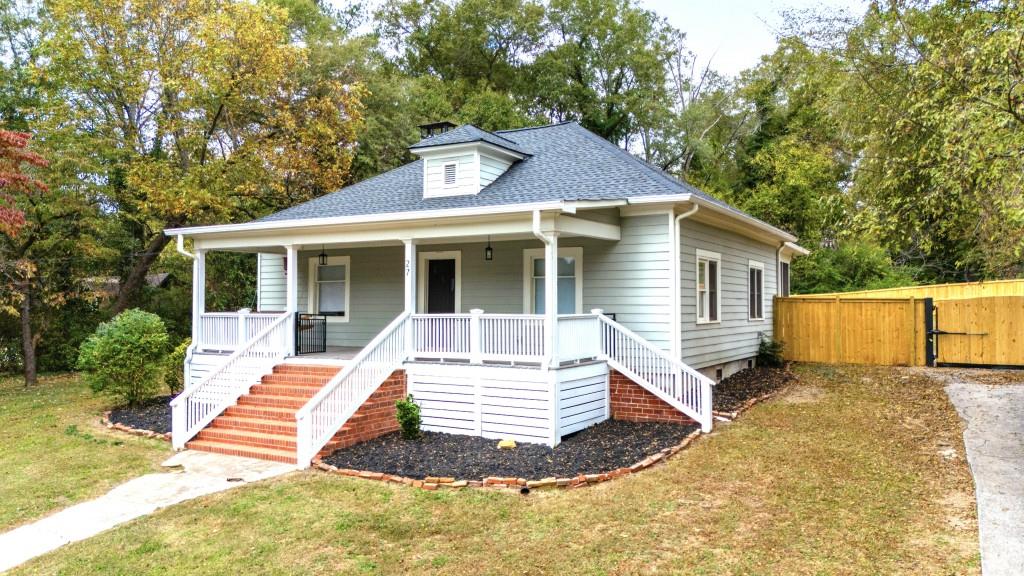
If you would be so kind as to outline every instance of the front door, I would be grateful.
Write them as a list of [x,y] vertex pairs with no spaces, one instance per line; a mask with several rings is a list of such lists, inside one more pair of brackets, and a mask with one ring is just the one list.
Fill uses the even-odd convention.
[[431,259],[427,261],[427,277],[426,310],[428,314],[456,313],[456,259]]

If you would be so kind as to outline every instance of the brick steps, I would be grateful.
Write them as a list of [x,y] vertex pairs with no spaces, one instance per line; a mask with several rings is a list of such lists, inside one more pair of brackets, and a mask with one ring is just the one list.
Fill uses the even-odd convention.
[[265,376],[244,395],[187,444],[187,448],[216,453],[244,456],[274,461],[292,463],[296,462],[296,432],[295,413],[327,383],[341,368],[337,366],[324,366],[283,364],[275,367],[272,373]]

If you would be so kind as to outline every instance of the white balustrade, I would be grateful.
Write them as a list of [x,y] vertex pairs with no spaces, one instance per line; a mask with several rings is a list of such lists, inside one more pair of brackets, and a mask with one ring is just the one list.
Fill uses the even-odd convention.
[[418,314],[412,316],[413,351],[416,357],[437,359],[450,358],[468,358],[470,354],[470,316],[463,314]]
[[395,369],[399,369],[408,356],[406,324],[410,319],[409,313],[403,313],[394,320],[365,347],[354,358],[296,413],[297,431],[297,465],[301,468],[307,467],[318,452]]
[[220,365],[194,386],[189,387],[171,402],[172,414],[172,441],[175,449],[179,449],[228,407],[232,405],[279,362],[286,356],[288,336],[292,328],[291,315],[276,315],[274,320],[242,345]]
[[600,315],[602,355],[607,358],[609,365],[699,423],[704,432],[710,432],[712,420],[711,405],[712,399],[711,380],[687,365],[673,358],[646,340],[606,316]]
[[559,315],[558,320],[558,361],[563,362],[569,362],[596,358],[601,355],[601,324],[598,314],[589,314],[585,315]]
[[199,341],[195,344],[199,350],[234,350],[243,343],[247,342],[277,320],[282,314],[256,313],[249,313],[245,311],[237,312],[221,312],[203,313],[199,319]]

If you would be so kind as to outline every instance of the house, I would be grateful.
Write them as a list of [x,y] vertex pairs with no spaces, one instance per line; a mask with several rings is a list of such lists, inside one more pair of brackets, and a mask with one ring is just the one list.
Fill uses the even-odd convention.
[[[394,430],[394,399],[410,392],[421,406],[425,429],[556,445],[565,435],[609,418],[698,422],[705,432],[711,429],[711,391],[714,381],[752,364],[761,337],[772,336],[772,295],[788,293],[790,258],[805,253],[792,235],[754,218],[641,161],[573,122],[491,133],[469,125],[433,124],[426,138],[409,148],[419,160],[327,195],[248,223],[171,229],[180,252],[194,258],[193,345],[187,360],[188,389],[172,402],[174,446],[293,461],[303,468],[318,453]],[[203,256],[211,250],[250,252],[258,259],[257,311],[206,312]],[[193,239],[193,253],[185,250],[185,238]]]

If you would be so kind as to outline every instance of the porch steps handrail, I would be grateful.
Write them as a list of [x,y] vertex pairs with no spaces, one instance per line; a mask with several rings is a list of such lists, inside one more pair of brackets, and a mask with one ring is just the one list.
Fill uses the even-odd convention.
[[408,332],[405,327],[411,316],[409,312],[404,312],[397,317],[350,361],[301,408],[296,412],[296,425],[297,467],[307,468],[315,456],[381,385],[395,369],[399,368],[408,357],[409,349],[407,345]]
[[599,316],[601,324],[601,351],[610,366],[625,375],[645,389],[697,422],[705,433],[710,432],[712,425],[712,389],[713,381],[691,367],[669,355],[645,339],[603,314]]
[[185,390],[171,401],[172,415],[172,444],[175,449],[180,449],[199,432],[236,401],[286,356],[290,315],[283,314],[232,353],[226,360],[193,386],[186,386]]

